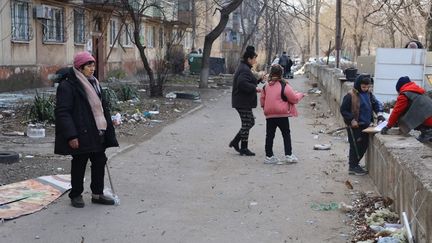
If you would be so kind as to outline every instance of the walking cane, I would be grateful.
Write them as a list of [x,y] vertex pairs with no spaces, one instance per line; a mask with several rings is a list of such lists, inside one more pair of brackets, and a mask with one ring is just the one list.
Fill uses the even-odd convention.
[[115,189],[114,189],[111,176],[109,168],[108,163],[106,163],[106,168],[107,172],[110,185],[112,193],[113,198],[115,203],[115,205],[120,205],[120,200],[116,193],[115,194]]
[[351,126],[348,126],[349,130],[350,131],[354,146],[355,151],[357,156],[357,158],[360,162],[360,156],[358,151],[357,142],[356,140]]

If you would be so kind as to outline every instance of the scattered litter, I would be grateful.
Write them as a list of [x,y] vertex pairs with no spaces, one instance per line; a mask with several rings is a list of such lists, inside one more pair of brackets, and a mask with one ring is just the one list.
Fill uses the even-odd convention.
[[40,138],[45,137],[45,130],[41,124],[29,124],[27,128],[27,136],[33,138]]
[[175,107],[174,112],[180,113],[182,111],[180,110],[176,108]]
[[2,134],[5,136],[25,136],[25,133],[24,132],[14,131],[12,132],[3,132]]
[[312,88],[308,90],[308,93],[313,94],[320,94],[323,92],[318,88]]
[[115,115],[111,117],[112,121],[114,125],[120,125],[122,122],[122,118],[120,113],[116,113]]
[[12,110],[5,110],[1,111],[1,114],[5,117],[11,117],[15,115],[15,112]]
[[141,92],[146,92],[146,90],[144,89],[139,89],[136,91]]
[[176,96],[176,98],[181,99],[182,99],[199,100],[200,98],[200,94],[197,92],[190,92],[178,91],[174,91],[174,93]]
[[60,167],[59,168],[58,166],[57,171],[60,172],[64,171],[64,169]]
[[36,239],[40,239],[40,236],[36,235],[35,238]]
[[162,123],[164,121],[160,120],[151,120],[151,122],[158,123]]
[[254,201],[252,201],[251,203],[250,201],[250,206],[254,206],[258,205],[258,203]]
[[165,103],[165,104],[170,105],[174,104],[174,101],[173,100],[177,98],[177,95],[173,92],[169,92],[171,93],[166,94],[165,98],[169,100],[166,102]]
[[313,224],[315,224],[315,221],[313,220],[308,220],[305,222],[312,225]]
[[318,144],[314,145],[314,150],[330,150],[331,146],[331,144]]
[[34,156],[32,155],[27,155],[23,157],[27,158],[34,158]]
[[321,204],[314,203],[310,206],[311,208],[312,209],[316,211],[330,211],[339,209],[339,204],[334,202],[330,202],[332,203],[319,203]]
[[320,136],[316,135],[315,134],[314,139],[318,140],[316,139],[319,139],[319,137]]
[[351,190],[353,189],[353,187],[352,183],[348,180],[346,180],[345,183],[346,187]]
[[328,191],[323,191],[320,193],[325,194],[334,194],[334,192]]
[[341,202],[339,206],[340,210],[343,212],[347,213],[352,211],[353,210],[353,206],[347,204],[343,202]]

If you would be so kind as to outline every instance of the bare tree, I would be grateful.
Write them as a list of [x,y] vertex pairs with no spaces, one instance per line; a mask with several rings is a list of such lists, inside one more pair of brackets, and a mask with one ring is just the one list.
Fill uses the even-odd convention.
[[268,0],[264,0],[261,7],[258,12],[254,11],[253,10],[253,15],[254,19],[252,19],[252,21],[254,20],[253,25],[248,27],[250,28],[248,30],[245,26],[244,20],[246,19],[243,16],[243,10],[241,13],[241,25],[244,32],[246,36],[243,41],[240,53],[243,53],[245,50],[250,40],[255,33],[258,27],[260,19],[265,10],[267,6]]
[[133,24],[133,42],[139,51],[141,60],[146,71],[149,79],[150,91],[150,95],[154,97],[159,97],[163,95],[163,86],[161,83],[157,83],[154,77],[154,72],[150,65],[147,57],[145,52],[146,46],[141,41],[140,35],[142,27],[142,18],[144,15],[144,13],[147,9],[154,8],[160,9],[160,6],[153,1],[143,0],[121,0],[122,6],[125,11],[127,15],[124,17],[130,18]]
[[218,38],[225,28],[228,22],[229,18],[229,14],[238,8],[244,0],[232,0],[226,4],[222,5],[214,11],[220,11],[220,20],[218,24],[210,33],[205,36],[204,48],[203,52],[202,67],[200,75],[200,88],[208,88],[209,66],[209,60],[213,42]]

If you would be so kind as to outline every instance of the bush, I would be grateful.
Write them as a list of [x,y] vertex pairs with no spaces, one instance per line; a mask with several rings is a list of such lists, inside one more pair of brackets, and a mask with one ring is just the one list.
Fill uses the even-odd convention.
[[122,85],[118,91],[120,99],[123,101],[131,100],[138,97],[137,91],[136,88],[133,87],[129,85]]
[[104,87],[103,90],[103,98],[107,103],[108,107],[110,111],[119,111],[120,109],[117,103],[118,102],[118,98],[115,91],[113,89],[106,87]]
[[111,70],[108,74],[107,73],[108,79],[113,78],[118,79],[116,80],[124,79],[126,76],[126,72],[121,69],[113,69],[115,70]]
[[30,110],[28,114],[29,119],[33,122],[47,122],[54,123],[55,119],[54,111],[55,109],[55,103],[54,96],[48,96],[42,95],[41,97],[37,91],[36,94],[33,104],[30,106]]

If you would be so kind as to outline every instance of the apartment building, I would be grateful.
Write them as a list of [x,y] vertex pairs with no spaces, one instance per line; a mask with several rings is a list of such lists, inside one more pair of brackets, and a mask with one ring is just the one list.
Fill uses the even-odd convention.
[[[61,67],[72,65],[73,56],[76,52],[86,50],[90,52],[96,57],[97,63],[96,77],[104,81],[112,70],[121,69],[129,75],[133,75],[143,68],[139,53],[133,42],[133,25],[126,12],[122,10],[122,0],[2,0],[0,8],[0,92],[53,85],[48,77]],[[187,34],[190,15],[181,0],[159,0],[155,2],[162,8],[150,7],[141,15],[140,41],[146,46],[146,55],[151,65],[163,54],[168,42],[173,41],[182,33],[181,42],[176,43],[187,51],[191,48],[191,34]]]

